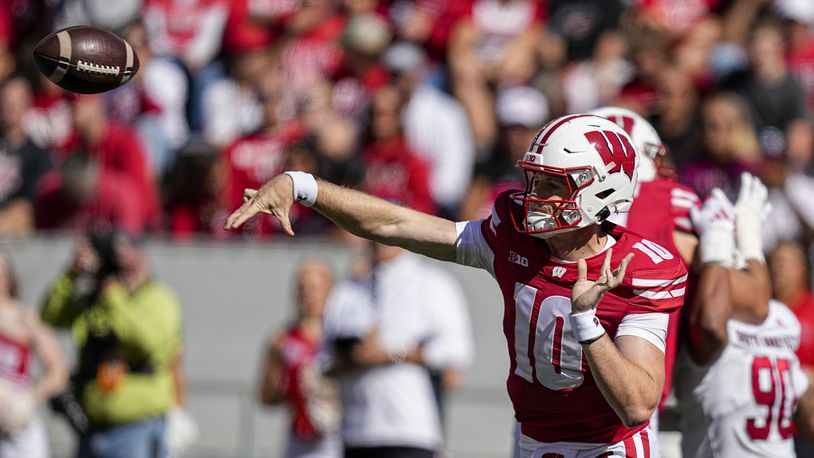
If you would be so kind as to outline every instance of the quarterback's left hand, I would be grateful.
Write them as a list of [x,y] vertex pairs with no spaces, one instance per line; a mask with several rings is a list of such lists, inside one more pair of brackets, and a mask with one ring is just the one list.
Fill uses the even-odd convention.
[[572,288],[571,295],[572,312],[574,314],[594,309],[606,292],[620,285],[624,277],[628,265],[633,257],[633,253],[627,254],[622,260],[616,270],[611,271],[611,265],[612,249],[608,249],[605,256],[601,271],[600,277],[595,281],[591,281],[587,279],[587,265],[584,259],[578,260],[578,277],[576,282]]

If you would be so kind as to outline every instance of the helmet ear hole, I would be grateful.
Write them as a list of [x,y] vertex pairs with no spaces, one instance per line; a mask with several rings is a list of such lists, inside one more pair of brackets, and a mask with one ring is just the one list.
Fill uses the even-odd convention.
[[[601,200],[603,200],[616,191],[616,190],[611,188],[600,192],[596,194],[596,197]],[[608,207],[604,208],[607,209],[607,208]]]

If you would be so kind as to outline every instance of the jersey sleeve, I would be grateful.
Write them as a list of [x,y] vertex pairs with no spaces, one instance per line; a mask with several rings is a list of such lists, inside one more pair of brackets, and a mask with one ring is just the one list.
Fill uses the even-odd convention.
[[646,313],[644,314],[629,314],[624,317],[618,327],[616,334],[616,339],[620,336],[626,335],[639,337],[649,342],[655,346],[663,353],[665,353],[667,329],[669,321],[669,314],[663,313]]
[[696,207],[700,205],[700,200],[696,193],[688,187],[682,186],[676,186],[671,191],[671,212],[673,219],[674,230],[689,233],[693,233],[693,228],[690,213],[691,208]]
[[654,266],[637,269],[630,274],[628,278],[630,291],[629,313],[669,313],[681,307],[686,295],[688,274],[682,262],[676,258],[668,261],[664,260],[663,264],[670,263],[662,268],[658,263]]
[[492,220],[492,216],[485,219],[460,222],[456,222],[456,263],[463,265],[487,270],[494,278],[494,255],[493,246],[487,238],[486,231],[491,232],[490,223]]

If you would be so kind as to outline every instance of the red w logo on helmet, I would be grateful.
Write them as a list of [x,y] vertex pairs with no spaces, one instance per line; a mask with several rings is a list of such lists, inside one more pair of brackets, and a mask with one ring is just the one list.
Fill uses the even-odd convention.
[[632,179],[635,163],[635,150],[627,137],[612,131],[605,130],[603,131],[593,131],[585,133],[586,138],[594,147],[602,159],[607,168],[607,173],[623,172]]
[[632,131],[635,121],[632,117],[620,115],[613,115],[606,118],[612,121],[625,130],[627,134],[632,136]]

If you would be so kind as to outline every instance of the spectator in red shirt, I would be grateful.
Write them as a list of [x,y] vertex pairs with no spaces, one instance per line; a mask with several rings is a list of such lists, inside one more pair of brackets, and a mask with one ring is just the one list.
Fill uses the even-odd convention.
[[777,244],[769,257],[770,272],[773,285],[774,297],[787,305],[794,312],[801,324],[801,342],[797,353],[801,364],[810,377],[814,378],[814,294],[810,287],[810,269],[803,245],[796,240],[786,240]]
[[156,185],[148,168],[145,152],[137,135],[129,126],[108,120],[102,96],[81,96],[76,98],[73,108],[73,119],[75,131],[75,137],[66,151],[68,155],[77,148],[86,152],[90,158],[97,160],[104,170],[117,172],[130,178],[136,187],[137,191],[143,200],[144,217],[150,226],[155,226],[159,217],[158,193]]
[[[806,255],[804,246],[796,240],[787,240],[777,244],[768,259],[774,297],[788,306],[796,316],[801,326],[800,343],[797,353],[802,368],[808,375],[810,379],[814,379],[814,294],[810,286],[810,262]],[[798,435],[795,439],[795,447],[797,456],[811,456],[814,451],[814,443],[808,438]]]
[[426,162],[409,148],[402,133],[401,118],[404,101],[398,89],[392,86],[385,86],[374,93],[371,110],[371,117],[368,132],[368,141],[363,152],[363,158],[366,165],[362,188],[369,193],[414,209],[428,213],[434,213],[436,209],[429,188],[429,168]]
[[141,234],[146,226],[143,210],[143,202],[137,185],[127,176],[118,172],[101,167],[98,162],[83,153],[75,153],[64,162],[60,168],[45,175],[38,186],[35,204],[35,213],[36,227],[41,230],[62,230],[82,233],[92,229],[118,227],[133,234]]
[[[280,122],[278,111],[282,90],[281,79],[267,69],[267,73],[262,79],[262,87],[257,89],[258,99],[262,101],[262,127],[255,132],[241,137],[228,146],[224,154],[223,165],[225,171],[224,196],[224,212],[228,213],[228,209],[242,205],[244,189],[258,187],[277,174],[282,173],[287,147],[301,138],[303,134],[301,126],[297,121]],[[265,236],[279,231],[276,220],[270,219],[258,219],[256,224],[251,224],[243,229],[243,235]]]
[[224,210],[223,197],[225,169],[223,159],[213,146],[199,139],[193,139],[179,153],[179,157],[169,176],[167,192],[166,209],[168,220],[168,229],[175,240],[189,240],[197,235],[206,234],[222,238],[229,235],[221,229],[228,213]]

